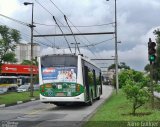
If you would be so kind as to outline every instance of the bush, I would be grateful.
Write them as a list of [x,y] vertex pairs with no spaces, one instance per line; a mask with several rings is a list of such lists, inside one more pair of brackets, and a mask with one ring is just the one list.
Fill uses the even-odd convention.
[[133,103],[132,109],[132,113],[134,116],[136,112],[136,108],[137,109],[143,105],[148,101],[150,96],[148,86],[149,78],[145,76],[144,75],[142,72],[140,72],[132,70],[125,70],[120,73],[119,78],[120,85],[123,89],[123,90],[126,95],[127,99],[128,99]]

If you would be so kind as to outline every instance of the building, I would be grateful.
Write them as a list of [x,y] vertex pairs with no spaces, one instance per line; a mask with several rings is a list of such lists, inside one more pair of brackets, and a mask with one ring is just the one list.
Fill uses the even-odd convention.
[[[31,43],[23,44],[25,43],[21,43],[17,44],[15,51],[16,57],[18,62],[16,63],[20,63],[24,60],[31,60]],[[39,57],[40,51],[40,45],[36,43],[33,43],[33,58],[37,57],[38,55]]]

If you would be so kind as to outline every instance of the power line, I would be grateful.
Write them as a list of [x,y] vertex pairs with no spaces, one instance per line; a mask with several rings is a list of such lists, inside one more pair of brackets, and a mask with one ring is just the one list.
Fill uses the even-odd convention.
[[[0,14],[0,16],[1,16],[8,19],[20,24],[26,26],[30,26],[30,24],[17,20],[10,17],[6,16],[2,14]],[[50,46],[48,45],[47,45],[41,42],[34,39],[34,41],[39,42],[44,45],[46,46]],[[28,37],[29,35],[22,33]],[[2,24],[7,25],[5,24],[1,22]],[[37,33],[38,33],[38,32],[37,31]]]
[[[35,0],[41,7],[51,15],[53,16],[51,12],[49,11],[47,10],[49,9],[47,9],[41,4],[36,0]],[[63,26],[64,26],[63,23],[62,23],[58,20]],[[67,40],[66,37],[65,40]],[[62,11],[61,10],[61,12],[62,12]],[[68,42],[67,41],[67,43],[68,43]]]
[[[51,47],[51,46],[44,43],[35,39],[32,39],[36,42],[37,42],[42,45],[49,47]],[[22,34],[28,38],[31,36],[21,31]],[[4,25],[5,25],[10,28],[15,29],[15,28],[9,26],[1,22],[0,23]],[[34,31],[36,31],[38,33],[35,29]],[[49,41],[49,40],[48,39],[48,41]]]
[[29,26],[30,26],[30,24],[17,20],[10,17],[6,16],[2,14],[0,14],[0,16],[1,16],[8,19],[13,21],[22,25]]
[[[40,6],[50,14],[53,16],[51,12],[49,11],[47,10],[49,9],[47,9],[41,4],[37,1],[35,0]],[[57,7],[59,6],[57,6],[52,2],[54,1],[50,1],[53,3],[51,4],[54,4],[59,11],[64,15],[64,13]],[[91,43],[84,35],[83,38],[89,42],[90,43]],[[96,54],[92,52],[91,49],[90,50],[88,46],[87,48],[93,53],[93,55],[97,56],[95,55]],[[64,27],[63,23],[62,23],[58,20],[63,26],[60,27]],[[74,25],[72,26],[74,27],[80,32]],[[112,24],[114,23],[110,23],[108,24]],[[71,21],[70,20],[70,22],[71,22]]]
[[80,46],[78,47],[88,47],[93,46],[106,42],[114,39],[114,37],[100,42],[99,42],[88,45]]
[[[53,5],[64,15],[66,15],[61,11],[63,10],[59,9],[59,7],[51,0],[50,0]],[[74,27],[78,30],[79,33],[81,33],[80,30],[75,27],[75,25],[73,25],[73,24],[68,18],[69,21],[72,25]],[[91,43],[85,36],[81,36],[90,43]],[[90,50],[88,47],[87,48]]]
[[[50,0],[53,5],[64,15],[65,15],[58,7],[52,0]],[[88,39],[83,36],[83,38],[84,38],[90,43]],[[93,53],[88,47],[87,48]],[[77,29],[73,24],[72,25]],[[68,20],[71,22],[69,19]],[[78,31],[80,32],[79,29]],[[94,55],[96,56],[95,53]]]
[[[36,2],[37,3],[46,11],[53,17],[54,15],[47,9],[40,3],[36,0],[35,0]],[[60,23],[64,26],[63,23],[62,23],[57,19]]]
[[[39,5],[51,15],[55,21],[55,22],[61,31],[63,35],[63,32],[61,28],[59,26],[54,17],[50,11],[47,10],[49,9],[47,9],[41,4],[36,0],[35,0]],[[64,35],[64,37],[67,43],[71,53],[72,53],[69,43],[66,38]],[[59,21],[62,25],[63,25],[63,24]]]
[[[44,39],[48,41],[48,42],[52,44],[52,42],[48,39],[44,37],[43,36]],[[34,30],[36,33],[40,34],[38,31]],[[59,46],[55,47],[58,48],[58,47]]]

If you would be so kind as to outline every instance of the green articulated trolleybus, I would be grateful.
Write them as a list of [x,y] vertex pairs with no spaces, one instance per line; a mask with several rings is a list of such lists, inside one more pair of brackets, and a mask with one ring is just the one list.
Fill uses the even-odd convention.
[[51,55],[47,55],[39,57],[38,62],[39,60],[39,73],[40,93],[40,98],[41,102],[46,103],[52,103],[58,106],[63,106],[71,103],[78,102],[82,102],[92,106],[92,104],[94,99],[100,99],[100,97],[102,93],[102,85],[101,70],[88,60],[83,57],[82,55],[66,54],[55,54]]

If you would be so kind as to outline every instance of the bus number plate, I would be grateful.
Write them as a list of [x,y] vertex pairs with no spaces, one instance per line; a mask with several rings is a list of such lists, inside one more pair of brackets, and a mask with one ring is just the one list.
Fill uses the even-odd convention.
[[57,93],[56,96],[65,96],[64,93]]

